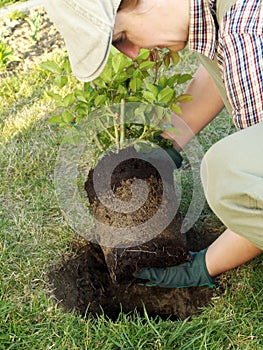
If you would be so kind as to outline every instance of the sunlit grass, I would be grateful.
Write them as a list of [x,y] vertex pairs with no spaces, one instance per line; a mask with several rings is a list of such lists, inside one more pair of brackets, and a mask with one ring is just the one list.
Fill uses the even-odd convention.
[[25,0],[1,0],[0,3],[0,8],[3,7],[16,3],[21,2],[27,1]]
[[[6,77],[0,81],[1,101],[0,132],[1,136],[0,161],[0,341],[0,349],[101,349],[127,350],[142,349],[153,350],[194,349],[223,349],[262,349],[263,343],[262,257],[258,258],[242,267],[223,275],[220,281],[218,297],[213,300],[211,306],[206,307],[200,315],[184,321],[173,321],[148,317],[146,312],[144,316],[120,314],[118,320],[112,321],[103,315],[96,318],[82,318],[72,313],[63,311],[54,299],[46,277],[50,268],[61,261],[62,256],[71,252],[70,243],[75,235],[65,222],[56,200],[53,181],[53,175],[57,153],[63,134],[58,128],[48,124],[47,119],[54,106],[44,92],[53,85],[46,75],[36,68],[26,74]],[[205,149],[230,130],[231,124],[226,114],[222,114],[220,118],[203,131],[199,138]],[[210,219],[215,225],[219,224],[211,214]],[[187,190],[187,178],[184,185]]]

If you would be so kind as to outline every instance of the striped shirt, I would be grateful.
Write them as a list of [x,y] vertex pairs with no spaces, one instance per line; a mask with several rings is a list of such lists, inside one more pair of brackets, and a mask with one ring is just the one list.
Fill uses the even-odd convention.
[[219,26],[219,32],[213,17],[215,0],[190,0],[189,49],[195,51],[204,55],[211,59],[217,58],[218,63],[226,91],[227,96],[232,108],[233,119],[236,127],[242,129],[263,121],[263,11],[262,0],[239,0],[228,10]]

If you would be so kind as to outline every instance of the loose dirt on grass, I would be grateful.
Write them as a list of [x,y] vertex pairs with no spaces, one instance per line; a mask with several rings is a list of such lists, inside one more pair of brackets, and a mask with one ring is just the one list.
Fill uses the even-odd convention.
[[156,287],[146,287],[133,284],[129,286],[125,285],[116,285],[110,277],[101,247],[88,242],[78,241],[73,244],[73,254],[64,260],[59,267],[55,267],[49,274],[57,301],[68,311],[75,311],[83,316],[104,314],[112,319],[116,319],[121,311],[125,313],[130,313],[136,310],[140,313],[143,313],[143,304],[149,316],[154,316],[158,315],[164,318],[183,319],[198,313],[201,307],[209,304],[214,294],[213,290],[207,287],[176,289],[167,289]]

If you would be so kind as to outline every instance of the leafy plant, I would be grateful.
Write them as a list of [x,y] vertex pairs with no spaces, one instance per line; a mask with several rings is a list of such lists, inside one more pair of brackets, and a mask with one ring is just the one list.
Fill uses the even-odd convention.
[[6,6],[19,2],[23,2],[27,0],[1,0],[0,4],[0,8]]
[[14,53],[11,47],[7,45],[7,43],[1,40],[0,41],[0,72],[2,72],[6,70],[11,62],[19,61],[19,59],[14,56]]
[[27,15],[26,16],[26,12],[22,11],[14,10],[16,11],[11,12],[8,16],[8,17],[10,20],[11,21],[19,20],[23,20],[25,19]]
[[[59,92],[49,91],[48,95],[55,100],[58,113],[49,119],[51,123],[58,123],[61,127],[72,128],[78,128],[79,122],[84,118],[89,118],[92,111],[101,108],[106,108],[105,113],[107,121],[92,117],[94,130],[98,130],[98,123],[103,126],[104,132],[100,133],[99,137],[96,141],[101,150],[107,148],[113,142],[122,144],[126,138],[154,139],[156,134],[160,134],[165,123],[170,122],[169,116],[158,115],[154,106],[181,114],[180,103],[189,101],[193,98],[189,95],[177,93],[178,86],[193,78],[190,74],[179,73],[170,75],[169,70],[171,64],[176,65],[179,61],[179,54],[168,50],[141,50],[140,54],[136,60],[131,60],[113,48],[107,64],[101,75],[93,82],[78,84],[72,76],[70,65],[67,56],[61,62],[47,61],[42,63],[41,67],[50,73]],[[135,124],[129,121],[128,112],[126,106],[129,102],[140,103],[140,107],[137,113],[147,115],[151,114],[150,108],[161,127],[152,128],[151,123]],[[108,108],[113,105],[121,105],[119,112]],[[73,87],[68,91],[73,81]],[[113,123],[107,123],[110,118]],[[106,127],[113,124],[111,128]]]
[[32,18],[33,19],[28,18],[27,21],[30,26],[31,30],[30,37],[32,41],[34,44],[37,43],[37,37],[40,27],[41,29],[42,21],[41,15],[39,12],[35,12]]

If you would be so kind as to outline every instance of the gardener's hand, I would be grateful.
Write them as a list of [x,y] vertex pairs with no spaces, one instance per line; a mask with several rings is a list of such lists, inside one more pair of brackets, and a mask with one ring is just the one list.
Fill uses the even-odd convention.
[[[180,153],[173,147],[168,147],[162,146],[162,147],[171,158],[175,164],[178,169],[181,167],[183,159]],[[154,138],[159,142],[162,142],[168,139],[166,139],[161,135],[159,135]]]
[[181,288],[197,286],[208,286],[212,288],[215,288],[214,280],[209,274],[207,270],[205,260],[205,256],[207,249],[205,249],[197,253],[190,252],[191,257],[191,261],[184,263],[180,265],[166,268],[142,268],[139,272],[135,277],[146,281],[138,284],[146,286],[157,286],[167,288]]
[[[178,170],[181,167],[183,159],[181,155],[175,148],[166,146],[164,141],[165,139],[160,135],[154,137],[156,142],[155,142],[161,149],[165,151],[167,155],[171,158],[175,165]],[[163,153],[160,153],[160,149],[153,147],[148,148],[148,147],[144,145],[144,148],[139,149],[139,152],[144,155],[144,159],[149,161],[151,163],[151,159],[158,160],[164,159],[167,157],[163,157]]]

